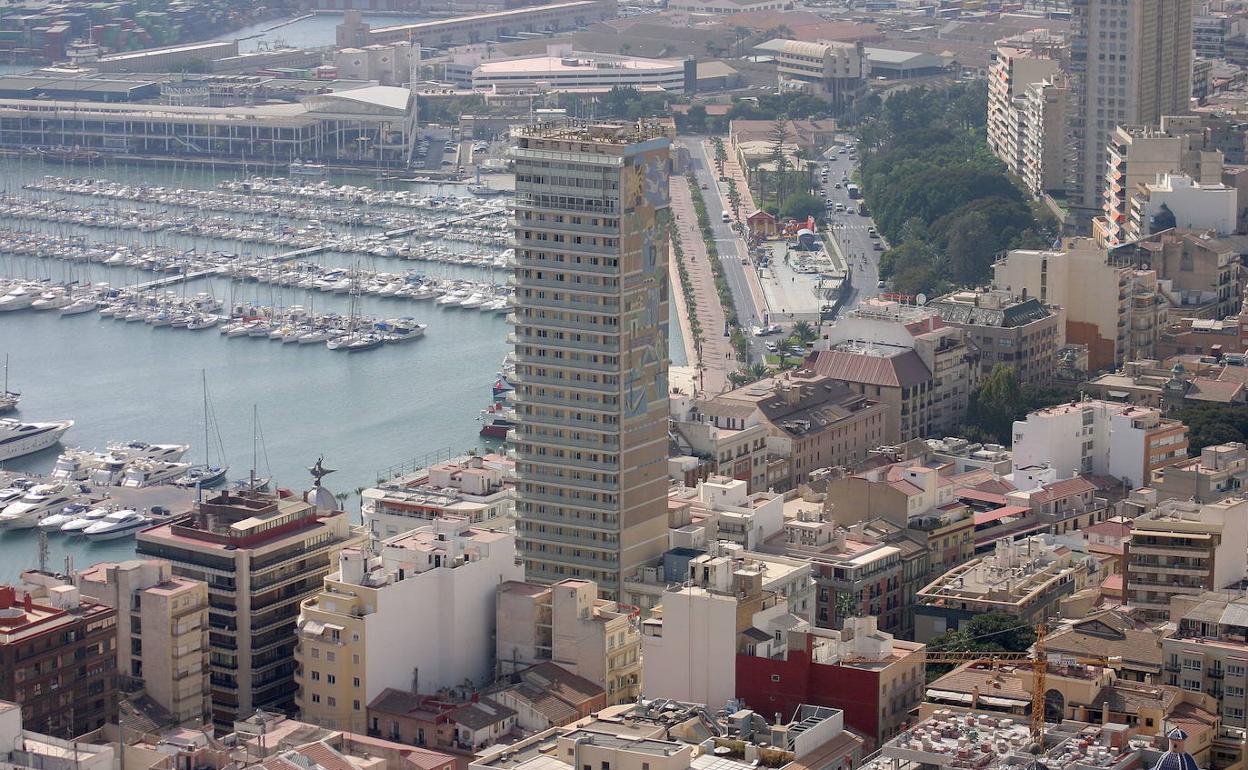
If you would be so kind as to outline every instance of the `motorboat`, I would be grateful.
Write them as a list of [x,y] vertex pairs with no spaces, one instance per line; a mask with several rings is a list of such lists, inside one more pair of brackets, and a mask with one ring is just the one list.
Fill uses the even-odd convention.
[[514,410],[506,407],[503,403],[499,402],[492,405],[488,408],[481,411],[480,417],[482,424],[479,434],[484,437],[500,439],[505,439],[507,435],[516,425]]
[[188,472],[191,467],[190,463],[181,463],[156,460],[138,460],[126,467],[123,473],[121,487],[140,488],[152,486],[177,478]]
[[1,418],[0,423],[0,462],[23,456],[46,449],[56,444],[64,433],[75,424],[72,420],[41,422],[23,422],[10,418]]
[[62,291],[49,291],[40,295],[39,298],[33,301],[31,307],[36,310],[58,310],[71,304],[73,300],[69,295]]
[[19,286],[11,290],[6,294],[0,297],[0,312],[14,311],[28,308],[32,306],[35,300],[39,298],[39,294],[35,291],[23,286]]
[[74,301],[60,309],[59,314],[62,316],[69,316],[82,314],[96,310],[96,304],[94,300],[87,298],[82,298]]
[[190,445],[180,444],[153,444],[141,441],[132,441],[124,443],[107,443],[107,448],[110,452],[123,454],[133,459],[151,459],[168,461],[172,462],[180,460],[190,449]]
[[220,323],[221,317],[215,314],[209,314],[205,315],[195,315],[187,322],[186,327],[189,330],[199,330],[211,328]]
[[63,534],[74,535],[82,534],[85,529],[103,518],[114,509],[102,507],[89,510],[66,522],[61,526],[60,531]]
[[150,519],[133,510],[119,510],[108,514],[101,519],[91,524],[82,531],[89,540],[98,541],[118,539],[130,536],[150,524]]
[[59,533],[64,525],[83,516],[90,510],[89,506],[79,503],[70,503],[59,513],[53,514],[42,519],[38,525],[40,529],[50,533]]
[[25,494],[26,490],[18,487],[10,487],[6,488],[0,488],[0,509],[10,503],[18,500]]
[[30,529],[36,526],[45,517],[59,512],[76,498],[77,494],[76,488],[63,484],[45,484],[32,487],[16,502],[10,503],[0,513],[0,530]]

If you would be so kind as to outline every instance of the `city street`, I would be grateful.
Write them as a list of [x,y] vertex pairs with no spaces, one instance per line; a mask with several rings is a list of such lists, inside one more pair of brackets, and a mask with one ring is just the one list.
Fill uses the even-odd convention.
[[[839,214],[833,210],[828,211],[827,218],[832,227],[833,241],[852,269],[854,291],[842,308],[848,309],[865,299],[876,296],[880,291],[877,287],[879,279],[879,258],[882,252],[874,250],[873,245],[878,242],[871,238],[868,229],[874,226],[873,219],[857,214],[858,200],[850,200],[843,177],[851,177],[857,161],[850,160],[848,153],[840,154],[835,146],[824,155],[824,161],[829,168],[828,179],[824,187],[824,197],[831,198],[834,204],[843,202],[848,210]],[[851,137],[842,137],[843,141],[850,141],[853,147]]]

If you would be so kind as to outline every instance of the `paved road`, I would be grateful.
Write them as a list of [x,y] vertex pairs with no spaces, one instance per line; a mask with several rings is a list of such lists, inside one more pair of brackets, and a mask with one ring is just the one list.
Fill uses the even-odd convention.
[[731,224],[723,223],[721,214],[726,205],[718,193],[718,186],[712,158],[703,142],[696,137],[681,137],[678,141],[689,150],[693,170],[700,185],[706,187],[702,191],[716,246],[735,304],[740,325],[747,328],[753,325],[762,325],[762,316],[747,285],[745,270],[753,269],[741,263],[749,256],[741,236],[732,230]]
[[830,170],[824,192],[834,203],[845,203],[848,210],[844,213],[829,212],[828,217],[833,226],[833,235],[838,247],[845,256],[853,271],[854,293],[843,307],[848,309],[862,300],[876,296],[880,291],[877,287],[879,278],[878,271],[880,252],[873,250],[874,240],[870,237],[868,228],[874,226],[873,219],[856,214],[859,201],[850,201],[842,176],[851,176],[856,164],[847,154],[839,154],[834,150],[824,156]]

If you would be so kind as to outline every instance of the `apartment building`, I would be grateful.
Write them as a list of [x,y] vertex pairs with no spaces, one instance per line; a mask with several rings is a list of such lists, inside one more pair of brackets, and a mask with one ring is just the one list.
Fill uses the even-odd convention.
[[1065,343],[1061,309],[1050,308],[1033,296],[1017,295],[1003,289],[973,289],[955,292],[933,300],[928,306],[935,309],[945,323],[963,329],[968,340],[978,348],[978,364],[981,377],[989,373],[998,362],[1012,367],[1023,384],[1044,385],[1052,379],[1057,363],[1057,352]]
[[105,741],[97,743],[62,738],[37,732],[24,723],[23,710],[18,703],[0,701],[0,763],[10,770],[112,770],[116,767],[117,757],[113,744]]
[[14,587],[0,585],[0,700],[20,705],[20,719],[26,729],[69,740],[117,721],[116,637],[117,610],[84,598],[73,585],[52,586],[47,599],[36,602],[29,592],[19,597]]
[[705,475],[717,475],[745,481],[749,493],[767,491],[770,486],[768,481],[770,456],[768,449],[769,424],[763,420],[761,412],[751,404],[715,399],[701,399],[693,392],[677,392],[675,387],[669,398],[675,454],[669,461],[669,476],[690,486]]
[[[1114,250],[1114,261],[1141,269],[1150,269],[1157,274],[1160,292],[1166,300],[1167,317],[1196,318],[1215,320],[1234,316],[1242,309],[1244,298],[1243,288],[1245,275],[1239,256],[1242,249],[1233,238],[1214,237],[1212,231],[1198,232],[1167,232],[1143,238]],[[1217,205],[1210,201],[1209,214],[1217,218]],[[1165,331],[1164,326],[1158,336],[1158,342]]]
[[709,413],[713,421],[733,425],[762,424],[767,430],[768,488],[782,493],[804,483],[812,470],[830,465],[851,465],[866,459],[869,451],[887,440],[888,409],[879,400],[866,396],[849,384],[803,369],[762,380],[718,395],[694,407],[699,414]]
[[1154,490],[1160,500],[1172,499],[1191,500],[1198,502],[1214,502],[1237,493],[1248,484],[1248,447],[1238,442],[1203,447],[1199,456],[1154,470],[1148,485]]
[[365,526],[376,538],[391,538],[444,517],[462,518],[477,526],[509,526],[515,510],[514,462],[502,455],[489,454],[451,459],[398,475],[377,486],[364,489],[361,493],[361,511]]
[[170,561],[175,576],[208,582],[209,664],[213,722],[224,729],[258,709],[284,711],[295,709],[296,624],[301,602],[321,590],[323,579],[336,563],[340,549],[361,543],[365,532],[351,528],[348,513],[334,509],[332,495],[322,488],[316,503],[256,491],[222,492],[195,503],[191,513],[140,532],[137,537],[137,555]]
[[636,609],[598,597],[598,588],[592,581],[567,579],[552,585],[525,583],[518,579],[498,585],[495,604],[495,652],[497,677],[503,679],[529,666],[550,661],[603,689],[607,705],[634,702],[642,691],[641,637]]
[[1126,569],[1124,580],[1127,605],[1147,618],[1166,619],[1174,596],[1237,586],[1244,577],[1244,554],[1248,546],[1248,501],[1240,496],[1203,504],[1180,500],[1166,500],[1132,520],[1131,539],[1123,546]]
[[867,738],[868,749],[877,747],[902,731],[909,724],[911,712],[923,701],[926,645],[917,642],[900,640],[877,628],[875,617],[848,617],[841,631],[802,628],[790,630],[784,656],[743,656],[738,658],[738,697],[747,705],[761,711],[791,712],[795,701],[844,710],[846,724]]
[[1071,4],[1072,38],[1067,66],[1072,83],[1068,111],[1068,144],[1073,165],[1068,180],[1067,203],[1092,215],[1100,213],[1110,137],[1118,126],[1158,124],[1162,117],[1187,113],[1191,91],[1192,31],[1192,0],[1076,0]]
[[764,546],[763,550],[809,561],[815,586],[814,610],[810,617],[813,624],[825,628],[838,628],[847,617],[869,615],[879,618],[882,627],[890,632],[902,629],[904,608],[903,595],[904,561],[902,549],[866,533],[861,525],[850,531],[835,524],[826,513],[824,507],[800,506],[795,516],[786,520],[783,533],[774,537]]
[[297,663],[298,706],[303,717],[328,727],[361,731],[366,727],[366,705],[386,688],[420,688],[429,693],[471,682],[482,687],[493,680],[494,595],[499,582],[522,579],[523,572],[516,559],[513,534],[476,527],[463,518],[442,517],[425,526],[380,542],[375,550],[355,546],[340,551],[337,570],[324,578],[322,590],[301,602],[298,623]]
[[1142,486],[1150,480],[1155,470],[1185,460],[1187,445],[1187,426],[1180,421],[1163,417],[1159,409],[1101,400],[1084,400],[1033,411],[1023,421],[1015,421],[1013,429],[1013,462],[1015,468],[1048,466],[1056,471],[1059,479],[1081,474],[1109,475],[1131,487]]
[[898,443],[915,438],[953,433],[963,421],[969,394],[979,379],[974,352],[966,345],[965,331],[942,321],[937,310],[881,300],[867,300],[826,328],[815,355],[807,363],[815,372],[850,387],[854,392],[887,405],[883,443]]
[[1168,304],[1158,289],[1156,271],[1133,268],[1129,262],[1118,262],[1113,252],[1090,238],[1065,239],[1060,249],[1040,251],[1030,250],[1013,250],[994,264],[994,284],[1020,294],[1024,291],[1048,306],[1060,306],[1065,312],[1065,343],[1088,346],[1088,367],[1093,370],[1112,368],[1131,358],[1150,357],[1165,322]]
[[659,125],[608,125],[542,124],[519,130],[512,153],[516,176],[515,332],[517,426],[513,433],[517,479],[517,544],[529,579],[545,583],[574,577],[594,581],[605,598],[617,597],[623,578],[659,556],[666,547],[668,245],[664,227],[668,219],[669,140]]
[[1177,627],[1176,631],[1161,640],[1164,666],[1164,683],[1187,691],[1204,693],[1215,698],[1223,725],[1241,729],[1248,728],[1248,602],[1241,590],[1206,592],[1177,596],[1172,599],[1170,619]]
[[1049,535],[1035,535],[1015,542],[1007,538],[998,540],[991,554],[956,567],[931,583],[918,593],[915,611],[915,635],[917,640],[926,642],[950,630],[957,630],[964,623],[979,614],[996,613],[1008,615],[1030,625],[1044,620],[1057,612],[1059,600],[1080,590],[1088,583],[1098,583],[1099,564],[1085,552],[1074,550],[1083,542]]
[[787,601],[762,589],[762,571],[755,565],[705,555],[690,561],[685,581],[665,589],[661,604],[653,609],[651,617],[642,622],[643,691],[646,697],[712,704],[726,703],[737,696],[737,655],[768,657],[782,654],[787,643],[786,631],[806,623],[790,613]]
[[1235,234],[1239,220],[1239,191],[1222,183],[1200,184],[1185,174],[1166,174],[1158,175],[1156,182],[1139,184],[1130,199],[1122,238],[1126,241],[1134,241],[1156,232],[1172,227],[1224,235]]
[[1022,109],[1025,114],[1024,129],[1023,172],[1022,179],[1026,189],[1036,198],[1052,193],[1064,193],[1066,182],[1066,141],[1067,109],[1069,98],[1069,78],[1060,71],[1048,78],[1029,85],[1025,91]]
[[1215,185],[1220,183],[1223,166],[1223,153],[1216,147],[1200,116],[1184,116],[1185,109],[1159,117],[1159,122],[1120,125],[1114,128],[1107,141],[1103,191],[1103,209],[1101,215],[1094,223],[1094,236],[1111,246],[1131,240],[1131,235],[1139,229],[1129,227],[1132,199],[1139,194],[1141,185],[1155,183],[1159,177],[1169,174],[1184,174],[1198,184]]
[[1033,479],[1032,474],[1015,472],[1014,480],[1021,488],[1005,493],[1005,504],[1023,508],[1047,524],[1047,531],[1056,535],[1078,535],[1088,528],[1105,521],[1110,515],[1109,501],[1105,498],[1097,495],[1098,487],[1087,479],[1077,475],[1071,478],[1058,480],[1055,469],[1045,468],[1040,471],[1034,483],[1025,483],[1024,479]]
[[831,102],[837,110],[845,108],[865,90],[870,67],[862,42],[782,40],[775,51],[778,77],[780,90],[797,90]]
[[83,597],[115,609],[119,617],[117,628],[117,669],[119,678],[141,684],[144,694],[168,712],[176,722],[203,723],[210,714],[208,648],[208,587],[204,581],[175,576],[170,562],[150,559],[111,563],[99,563],[78,573],[77,585]]
[[1017,47],[1002,40],[993,53],[989,68],[986,136],[989,148],[1018,178],[1025,178],[1029,164],[1028,121],[1031,116],[1028,103],[1028,95],[1031,87],[1059,74],[1060,64],[1052,52],[1032,47]]
[[701,482],[694,488],[674,486],[669,489],[669,505],[688,504],[690,517],[699,521],[711,536],[708,540],[735,543],[749,550],[755,550],[767,539],[780,532],[784,521],[784,500],[782,495],[772,492],[761,492],[750,494],[744,481],[712,476]]

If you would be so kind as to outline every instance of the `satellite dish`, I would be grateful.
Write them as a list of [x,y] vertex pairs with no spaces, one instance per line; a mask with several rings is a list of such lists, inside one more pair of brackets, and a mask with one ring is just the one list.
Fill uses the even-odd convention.
[[924,293],[920,293],[915,297],[917,306],[925,306],[927,302],[927,297]]

